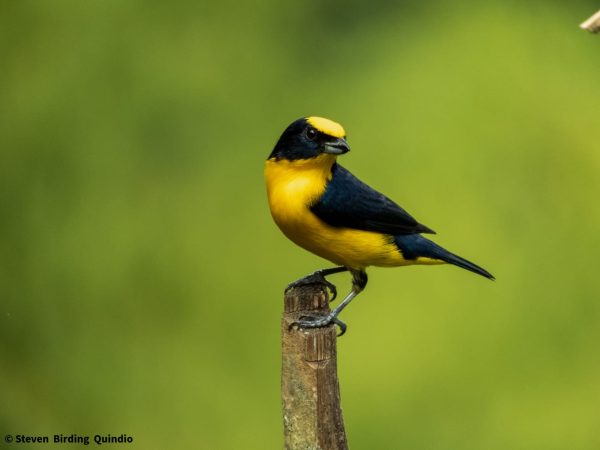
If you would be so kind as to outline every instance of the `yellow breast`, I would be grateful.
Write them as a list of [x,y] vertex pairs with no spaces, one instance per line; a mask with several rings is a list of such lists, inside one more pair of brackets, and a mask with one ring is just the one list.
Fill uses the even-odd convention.
[[269,159],[265,166],[265,174],[269,204],[272,216],[279,227],[286,236],[298,245],[316,254],[337,264],[359,269],[372,265],[385,266],[395,266],[407,263],[394,245],[391,237],[383,234],[328,225],[312,213],[310,206],[319,199],[325,190],[328,181],[331,176],[331,167],[335,161],[334,155],[323,154],[315,158],[294,161]]

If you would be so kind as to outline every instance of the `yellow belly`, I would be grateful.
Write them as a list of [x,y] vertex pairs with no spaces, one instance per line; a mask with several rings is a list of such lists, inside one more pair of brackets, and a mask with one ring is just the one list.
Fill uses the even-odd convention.
[[394,266],[418,263],[416,260],[406,261],[395,245],[391,236],[378,233],[347,228],[333,227],[322,221],[310,211],[310,205],[321,196],[324,191],[333,161],[329,162],[326,158],[334,158],[330,155],[323,155],[308,161],[267,161],[265,171],[269,203],[272,216],[279,227],[286,236],[298,245],[316,254],[337,264],[357,269],[363,269],[369,265],[386,266]]
[[346,228],[331,227],[319,219],[311,212],[307,210],[293,219],[288,216],[284,217],[273,215],[276,223],[287,237],[298,245],[336,264],[358,269],[363,269],[370,265],[381,266],[395,266],[407,263],[402,256],[389,236],[377,233]]

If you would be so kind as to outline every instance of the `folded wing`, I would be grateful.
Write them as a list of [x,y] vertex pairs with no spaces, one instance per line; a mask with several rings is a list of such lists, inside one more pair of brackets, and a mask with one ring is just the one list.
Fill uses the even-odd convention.
[[332,177],[327,186],[325,192],[317,202],[311,206],[311,211],[322,220],[330,225],[338,227],[344,227],[395,235],[422,233],[436,233],[425,225],[419,223],[401,207],[387,197],[365,184],[340,165],[335,164],[332,169]]

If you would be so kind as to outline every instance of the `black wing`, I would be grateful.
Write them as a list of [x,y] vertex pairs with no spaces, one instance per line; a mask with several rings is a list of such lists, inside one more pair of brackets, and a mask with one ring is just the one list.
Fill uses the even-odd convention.
[[393,235],[423,233],[430,233],[435,234],[435,232],[426,226],[419,223],[409,214],[393,201],[365,184],[341,166],[335,164],[332,169],[332,177],[327,186],[325,192],[317,202],[311,206],[312,212],[329,225],[384,233]]

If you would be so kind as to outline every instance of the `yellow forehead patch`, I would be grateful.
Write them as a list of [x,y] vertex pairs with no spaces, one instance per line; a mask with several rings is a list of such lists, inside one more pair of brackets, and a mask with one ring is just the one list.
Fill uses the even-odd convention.
[[331,136],[339,138],[344,138],[346,135],[344,128],[339,124],[335,122],[325,118],[312,116],[306,119],[309,124],[313,126],[316,130],[325,134]]

